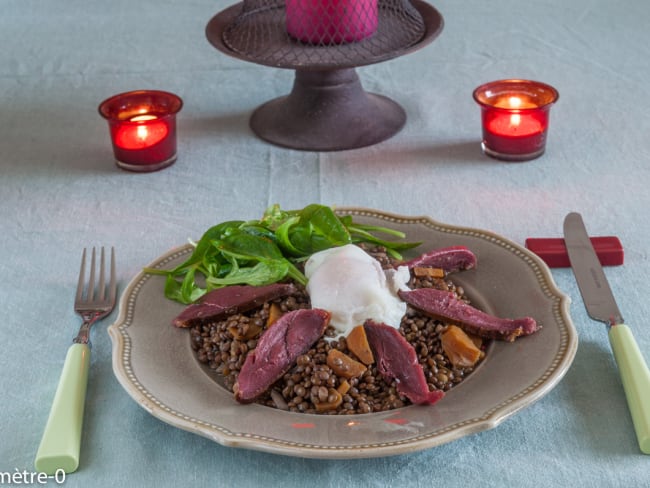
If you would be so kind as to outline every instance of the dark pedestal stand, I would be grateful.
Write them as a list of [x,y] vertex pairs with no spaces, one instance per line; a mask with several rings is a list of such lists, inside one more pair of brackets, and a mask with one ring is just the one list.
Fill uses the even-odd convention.
[[259,107],[252,115],[250,123],[252,129],[259,137],[269,142],[285,147],[321,151],[358,148],[378,143],[392,136],[402,128],[406,120],[406,114],[400,105],[385,97],[365,92],[354,68],[325,71],[296,71],[293,89],[289,95],[272,100]]
[[[223,32],[235,18],[239,9],[232,7],[215,16],[206,27],[207,38],[217,49],[237,58],[271,66],[295,69],[294,85],[290,94],[270,101],[257,108],[251,116],[250,127],[262,139],[280,146],[302,150],[329,151],[352,149],[376,144],[393,136],[405,125],[406,113],[400,105],[388,98],[364,90],[354,67],[402,55],[420,48],[432,41],[442,29],[443,22],[440,14],[426,3],[417,0],[412,3],[422,16],[427,30],[420,40],[412,45],[386,53],[382,58],[351,62],[347,60],[337,65],[331,61],[324,63],[277,63],[234,51],[224,41]],[[296,43],[295,50],[305,49],[303,45]],[[319,49],[331,49],[326,46]]]

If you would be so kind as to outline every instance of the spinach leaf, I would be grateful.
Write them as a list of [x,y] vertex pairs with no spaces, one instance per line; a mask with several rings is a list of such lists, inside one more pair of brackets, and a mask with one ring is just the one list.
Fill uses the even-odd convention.
[[316,252],[351,243],[368,243],[384,246],[392,256],[401,259],[400,251],[412,248],[420,244],[381,239],[374,234],[381,233],[400,240],[405,237],[403,233],[389,228],[358,224],[354,222],[351,216],[338,216],[331,207],[318,204],[311,204],[300,210],[282,210],[278,204],[269,206],[260,220],[231,220],[210,227],[196,244],[189,258],[171,270],[145,268],[145,272],[166,276],[165,287],[165,297],[186,304],[194,302],[211,289],[237,284],[246,284],[259,286],[290,279],[305,285],[307,280],[297,265]]
[[238,259],[243,260],[282,259],[284,255],[273,241],[264,236],[250,234],[244,230],[239,229],[226,236],[222,239],[214,241],[215,246],[224,256],[232,256]]
[[288,268],[290,263],[286,260],[262,260],[253,266],[233,269],[232,272],[222,278],[214,277],[208,277],[205,282],[214,287],[219,287],[238,284],[246,284],[255,286],[259,286],[280,281],[288,274]]
[[333,247],[342,246],[351,242],[350,234],[342,222],[336,215],[331,208],[321,205],[312,204],[306,207],[300,214],[300,218],[297,224],[290,229],[290,238],[295,247],[299,249],[303,256],[307,256],[320,251]]
[[195,268],[189,268],[186,273],[184,279],[180,281],[176,279],[174,274],[170,273],[167,276],[165,284],[165,295],[166,297],[184,304],[189,304],[194,302],[206,293],[206,289],[199,287],[195,281]]
[[[209,228],[203,235],[196,245],[194,250],[190,257],[185,261],[169,272],[175,274],[180,274],[189,269],[214,264],[211,258],[214,257],[214,253],[211,249],[214,240],[218,240],[228,235],[239,228],[243,223],[243,221],[227,221]],[[204,258],[209,257],[207,262]]]

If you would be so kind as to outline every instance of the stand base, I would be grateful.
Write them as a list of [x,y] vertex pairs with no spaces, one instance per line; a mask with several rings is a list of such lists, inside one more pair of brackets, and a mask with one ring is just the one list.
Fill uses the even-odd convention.
[[406,120],[406,114],[402,107],[393,101],[383,96],[364,92],[354,68],[323,71],[297,70],[292,91],[289,95],[272,100],[259,107],[251,116],[250,125],[255,134],[268,142],[288,148],[315,151],[332,151],[352,149],[372,145],[388,139],[401,130]]

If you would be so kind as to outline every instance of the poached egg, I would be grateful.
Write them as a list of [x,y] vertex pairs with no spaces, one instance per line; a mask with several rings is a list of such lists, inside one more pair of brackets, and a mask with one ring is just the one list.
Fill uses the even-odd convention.
[[308,280],[307,289],[310,296],[312,307],[325,309],[331,313],[330,323],[337,331],[337,337],[347,336],[352,329],[370,319],[398,328],[406,311],[406,304],[397,295],[398,289],[409,289],[406,285],[410,278],[410,273],[407,267],[400,267],[396,270],[383,270],[379,262],[356,245],[350,244],[344,246],[332,248],[314,254],[305,262],[305,274]]

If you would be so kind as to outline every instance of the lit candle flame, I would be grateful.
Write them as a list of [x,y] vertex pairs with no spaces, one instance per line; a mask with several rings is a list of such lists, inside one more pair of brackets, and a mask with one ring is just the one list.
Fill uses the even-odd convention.
[[[136,137],[142,141],[145,141],[149,136],[149,131],[146,125],[139,125],[136,130]],[[157,116],[149,114],[145,114],[143,115],[139,115],[131,118],[130,121],[133,122],[142,122],[157,119]]]
[[167,137],[169,129],[166,122],[157,115],[148,113],[150,114],[136,114],[128,118],[123,125],[119,127],[114,137],[115,144],[121,148],[129,150],[138,150],[145,149],[159,143]]
[[129,120],[132,122],[137,122],[144,121],[153,120],[157,118],[157,116],[148,114],[146,115],[141,115],[133,117]]
[[137,132],[137,137],[143,141],[147,139],[148,137],[149,132],[147,127],[145,126],[138,126],[137,129],[136,134]]
[[[522,99],[517,96],[511,96],[508,100],[510,107],[514,109],[520,108],[522,104]],[[516,113],[510,115],[510,126],[515,128],[519,126],[521,122],[521,118],[520,114]]]
[[510,125],[513,127],[517,127],[519,126],[521,122],[521,118],[520,114],[511,114],[510,119]]

